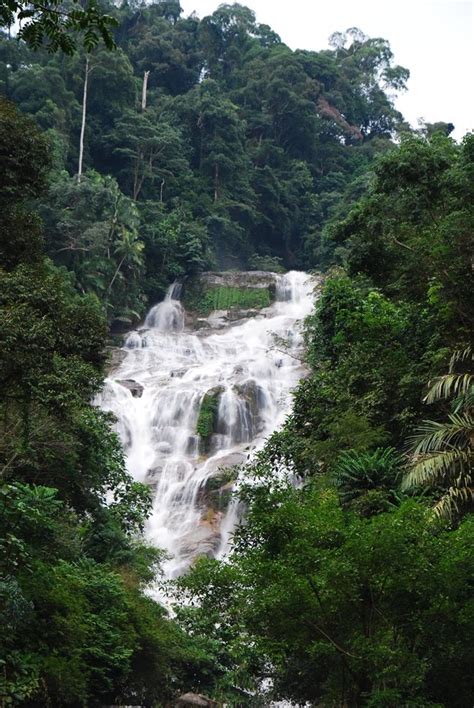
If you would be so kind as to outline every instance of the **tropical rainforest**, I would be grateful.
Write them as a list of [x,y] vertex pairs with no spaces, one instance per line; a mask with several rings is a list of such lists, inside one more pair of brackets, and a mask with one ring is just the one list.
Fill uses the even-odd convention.
[[[293,51],[246,6],[222,5],[209,17],[183,16],[178,1],[101,3],[52,5],[0,2],[0,608],[0,705],[51,706],[139,705],[171,706],[181,692],[196,691],[228,706],[269,706],[274,699],[314,706],[470,708],[474,699],[474,556],[473,475],[474,413],[472,380],[474,135],[454,142],[450,122],[411,128],[394,106],[394,95],[405,88],[409,70],[395,65],[388,40],[368,37],[355,28],[333,34],[328,51]],[[146,590],[160,573],[161,551],[148,545],[141,534],[151,505],[149,487],[131,479],[111,417],[92,404],[107,371],[106,347],[114,336],[137,323],[173,282],[206,270],[310,270],[322,273],[322,291],[305,327],[307,377],[297,386],[291,415],[243,472],[238,494],[246,512],[226,561],[202,558],[176,582],[172,617]],[[31,21],[15,35],[9,28],[17,12]]]

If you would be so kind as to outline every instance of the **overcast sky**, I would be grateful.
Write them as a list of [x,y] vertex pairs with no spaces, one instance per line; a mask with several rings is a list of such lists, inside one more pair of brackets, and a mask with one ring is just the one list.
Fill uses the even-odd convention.
[[[469,130],[474,130],[474,96],[472,74],[474,67],[474,0],[240,0],[242,4],[255,10],[258,22],[270,25],[286,44],[295,49],[321,50],[328,47],[328,38],[331,33],[356,26],[371,37],[382,37],[389,40],[396,62],[408,68],[411,74],[408,84],[408,91],[397,99],[397,107],[415,127],[420,117],[431,123],[442,120],[456,125],[455,137],[460,138]],[[201,17],[212,13],[220,4],[219,0],[180,0],[185,16],[194,11]]]

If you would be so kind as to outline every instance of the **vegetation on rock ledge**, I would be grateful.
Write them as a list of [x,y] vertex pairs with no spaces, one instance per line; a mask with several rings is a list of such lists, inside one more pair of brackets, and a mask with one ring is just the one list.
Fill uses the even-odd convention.
[[186,309],[207,317],[212,311],[233,309],[237,310],[260,309],[270,306],[273,300],[272,294],[268,288],[221,286],[213,286],[197,281],[190,286],[186,285],[183,302]]
[[207,392],[204,397],[201,403],[196,427],[196,431],[200,438],[200,446],[202,454],[209,451],[212,435],[216,432],[217,418],[220,397],[223,389],[218,388]]

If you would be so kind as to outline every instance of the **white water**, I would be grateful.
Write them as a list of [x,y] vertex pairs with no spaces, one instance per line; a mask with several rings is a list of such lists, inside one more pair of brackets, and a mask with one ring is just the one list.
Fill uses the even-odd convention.
[[[277,277],[277,301],[254,317],[233,324],[226,321],[225,312],[213,313],[199,330],[189,332],[185,327],[184,311],[179,301],[180,288],[175,284],[170,288],[164,301],[151,309],[142,328],[129,334],[125,343],[126,357],[120,366],[107,381],[98,404],[117,415],[117,428],[126,450],[128,468],[134,479],[154,485],[153,513],[147,524],[146,533],[148,540],[167,551],[170,558],[164,565],[165,577],[172,578],[183,572],[197,554],[218,555],[225,548],[235,521],[235,505],[226,513],[209,511],[204,502],[203,491],[205,482],[222,468],[245,461],[267,436],[281,425],[291,405],[291,392],[304,372],[300,359],[302,343],[302,320],[312,309],[314,284],[306,273],[292,272]],[[218,422],[208,456],[201,455],[196,427],[201,403],[206,393],[219,386]],[[118,381],[132,380],[143,387],[142,396],[134,397],[129,389]]]

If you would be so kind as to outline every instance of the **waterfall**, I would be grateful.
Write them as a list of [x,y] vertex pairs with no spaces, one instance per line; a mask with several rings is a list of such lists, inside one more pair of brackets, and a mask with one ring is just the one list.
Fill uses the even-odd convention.
[[[150,309],[142,328],[128,334],[124,347],[127,356],[106,382],[98,403],[103,409],[112,411],[117,419],[117,430],[124,444],[129,471],[136,480],[153,485],[153,513],[147,522],[146,535],[150,542],[166,550],[170,557],[164,564],[165,575],[171,578],[183,573],[197,554],[216,555],[222,550],[235,522],[235,505],[228,509],[206,501],[210,482],[215,481],[225,468],[245,462],[270,434],[283,423],[291,404],[291,393],[305,371],[298,354],[302,349],[302,320],[312,310],[314,281],[307,274],[293,271],[284,275],[276,275],[276,301],[257,315],[234,322],[226,320],[224,312],[212,313],[195,332],[185,327],[184,311],[179,299],[181,286],[172,284],[163,302]],[[209,413],[212,427],[203,449],[203,440],[197,430],[201,407],[210,404]]]
[[171,331],[181,332],[184,327],[184,314],[179,299],[182,288],[182,284],[175,282],[169,288],[165,297],[164,301],[153,307],[148,314],[145,321],[145,327],[152,328],[158,331],[166,332]]

